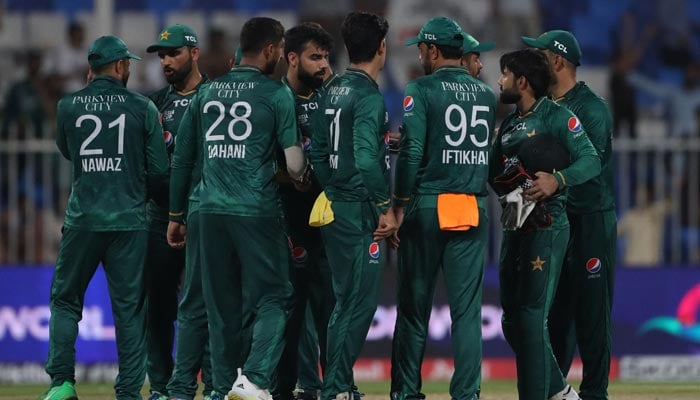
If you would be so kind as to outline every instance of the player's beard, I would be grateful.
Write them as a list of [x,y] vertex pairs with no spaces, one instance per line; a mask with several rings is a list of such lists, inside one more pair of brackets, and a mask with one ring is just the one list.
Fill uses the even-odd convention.
[[173,72],[170,76],[166,76],[166,80],[169,84],[173,84],[183,82],[186,78],[191,72],[193,63],[191,56],[186,63],[179,69],[167,68]]
[[304,69],[302,65],[300,64],[298,69],[297,78],[306,86],[312,89],[317,89],[322,86],[324,81],[323,78],[325,74],[325,70],[322,70],[313,74]]
[[432,74],[433,70],[431,63],[429,59],[429,54],[428,56],[427,52],[425,57],[421,57],[421,63],[424,70],[425,75],[429,75]]
[[521,99],[522,95],[514,88],[508,88],[506,89],[502,89],[500,95],[500,102],[504,104],[515,104]]
[[130,74],[130,72],[128,71],[126,71],[123,75],[121,81],[126,88],[127,84]]
[[278,58],[274,58],[268,62],[265,66],[263,73],[265,75],[272,75],[275,71],[280,59]]

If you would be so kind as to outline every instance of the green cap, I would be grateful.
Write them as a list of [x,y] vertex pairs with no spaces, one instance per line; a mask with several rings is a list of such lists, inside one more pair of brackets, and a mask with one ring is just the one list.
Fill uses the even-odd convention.
[[522,37],[522,41],[528,46],[540,49],[547,49],[556,54],[560,55],[577,66],[580,65],[581,50],[578,42],[571,32],[560,30],[553,30],[544,33],[537,38]]
[[461,27],[453,20],[446,17],[434,17],[427,22],[421,29],[418,35],[405,41],[405,46],[413,45],[422,42],[457,47],[461,47],[464,39]]
[[479,53],[489,51],[496,47],[494,42],[487,42],[481,43],[472,36],[466,32],[463,33],[464,37],[463,46],[463,54],[474,53]]
[[194,31],[188,26],[180,24],[176,24],[167,27],[159,34],[157,42],[147,48],[147,52],[150,53],[155,52],[162,48],[178,48],[184,46],[194,47],[198,45],[198,40]]
[[88,62],[91,67],[97,67],[126,58],[138,60],[142,58],[130,52],[123,40],[115,36],[108,35],[110,36],[102,36],[95,40],[88,50]]

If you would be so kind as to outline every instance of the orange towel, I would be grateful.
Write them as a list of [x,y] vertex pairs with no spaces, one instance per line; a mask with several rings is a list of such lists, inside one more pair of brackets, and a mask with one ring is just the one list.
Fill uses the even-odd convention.
[[464,231],[468,230],[473,226],[475,227],[479,225],[479,211],[476,196],[472,194],[443,193],[438,195],[437,204],[437,209],[439,224],[441,230],[456,231]]

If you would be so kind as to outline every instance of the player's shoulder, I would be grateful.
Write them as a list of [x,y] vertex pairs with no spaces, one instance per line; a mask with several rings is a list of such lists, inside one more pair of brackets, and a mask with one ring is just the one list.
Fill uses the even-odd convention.
[[606,99],[596,93],[587,85],[583,82],[578,82],[579,87],[576,94],[576,98],[580,104],[580,111],[592,117],[595,116],[599,117],[611,114],[610,106]]

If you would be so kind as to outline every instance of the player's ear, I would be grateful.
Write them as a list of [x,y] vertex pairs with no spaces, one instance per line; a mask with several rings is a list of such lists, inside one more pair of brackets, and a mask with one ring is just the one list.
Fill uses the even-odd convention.
[[200,55],[200,51],[199,47],[191,47],[190,50],[190,54],[193,61],[198,61]]
[[383,55],[386,51],[386,38],[383,38],[381,42],[379,47],[377,51],[377,55]]
[[517,88],[521,91],[523,91],[527,90],[529,86],[529,82],[528,82],[526,77],[524,75],[517,78],[516,81]]
[[268,60],[274,56],[276,45],[275,43],[268,43],[263,49],[263,54],[266,60],[267,58]]
[[289,67],[296,67],[296,66],[299,61],[299,55],[295,52],[292,51],[287,54],[287,59]]

